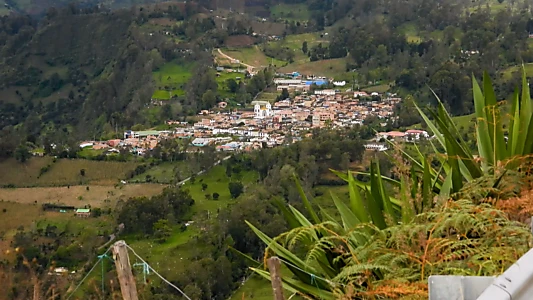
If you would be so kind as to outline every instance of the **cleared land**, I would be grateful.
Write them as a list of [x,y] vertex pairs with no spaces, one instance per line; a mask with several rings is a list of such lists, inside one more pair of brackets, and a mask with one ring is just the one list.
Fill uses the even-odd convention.
[[167,100],[174,96],[180,96],[185,94],[185,86],[189,79],[192,75],[192,71],[194,67],[194,63],[189,63],[171,62],[165,64],[158,70],[153,72],[153,77],[156,84],[156,89],[152,97],[156,99]]
[[[520,72],[521,74],[522,70],[521,71],[522,66],[521,65],[517,65],[517,66],[510,67],[505,70],[501,73],[503,78],[506,80],[510,80],[515,72]],[[528,64],[524,64],[524,67],[527,75],[529,76],[533,76],[533,63],[526,63]]]
[[286,64],[286,62],[279,60],[271,58],[265,55],[261,49],[257,45],[252,47],[234,48],[222,49],[223,52],[229,56],[240,61],[241,63],[245,63],[258,68],[265,67],[273,63],[276,66],[281,66]]
[[281,3],[271,7],[270,12],[271,10],[271,17],[274,19],[281,19],[295,21],[305,21],[310,19],[310,13],[306,4],[287,4]]
[[314,32],[316,33],[308,33],[293,35],[288,35],[283,39],[279,41],[273,41],[268,43],[271,45],[275,45],[292,50],[294,54],[294,61],[302,63],[309,62],[309,58],[306,53],[302,53],[302,45],[304,41],[308,43],[308,50],[317,45],[321,42],[324,47],[330,42],[322,37],[321,38],[321,33]]
[[[21,163],[13,159],[8,159],[0,162],[0,186],[12,185],[19,187],[46,186],[58,186],[84,184],[115,184],[121,179],[125,178],[127,173],[135,169],[138,164],[134,162],[125,162],[95,161],[79,159],[59,159],[54,163],[52,157],[34,157],[23,163]],[[85,175],[82,176],[80,170],[85,169]],[[49,171],[42,173],[47,166]]]
[[279,69],[278,71],[283,72],[292,72],[296,71],[306,75],[321,75],[329,77],[341,76],[342,74],[346,73],[346,58],[339,58],[335,59],[322,60],[311,62],[297,62],[288,65]]
[[120,187],[92,185],[88,186],[52,187],[23,188],[9,189],[0,189],[0,201],[9,201],[24,204],[38,204],[40,205],[45,203],[60,204],[78,207],[82,207],[85,205],[91,205],[91,207],[114,207],[118,200],[126,200],[131,197],[150,196],[160,193],[166,185],[154,184],[129,184]]

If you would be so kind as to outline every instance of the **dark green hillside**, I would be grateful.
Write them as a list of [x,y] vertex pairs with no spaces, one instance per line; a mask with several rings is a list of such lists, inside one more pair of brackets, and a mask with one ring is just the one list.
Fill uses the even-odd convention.
[[[151,34],[139,28],[137,16],[126,10],[111,12],[72,13],[66,9],[50,15],[38,26],[35,20],[24,16],[3,17],[0,22],[0,40],[0,128],[25,122],[26,135],[36,135],[65,128],[65,132],[80,133],[79,137],[102,132],[104,126],[130,126],[139,121],[137,113],[149,102],[154,89],[152,78],[152,73],[167,60],[176,59],[179,53],[173,50],[176,46],[158,33]],[[35,122],[27,122],[29,118],[33,118]]]

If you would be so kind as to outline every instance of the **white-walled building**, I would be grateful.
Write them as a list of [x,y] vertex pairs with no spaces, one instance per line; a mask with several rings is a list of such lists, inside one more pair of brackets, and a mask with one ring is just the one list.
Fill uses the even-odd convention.
[[273,113],[271,104],[267,101],[253,101],[255,117],[261,119],[273,116]]

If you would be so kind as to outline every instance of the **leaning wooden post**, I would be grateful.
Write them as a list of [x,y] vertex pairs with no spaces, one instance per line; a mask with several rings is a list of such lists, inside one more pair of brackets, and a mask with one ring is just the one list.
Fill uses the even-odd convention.
[[138,297],[136,287],[135,280],[133,276],[130,263],[127,249],[125,241],[117,241],[113,246],[112,250],[115,263],[116,267],[117,275],[120,285],[122,296],[124,300],[138,300]]
[[272,289],[273,289],[274,300],[284,300],[282,284],[281,277],[281,266],[279,258],[274,256],[275,257],[268,258],[267,263],[271,278]]

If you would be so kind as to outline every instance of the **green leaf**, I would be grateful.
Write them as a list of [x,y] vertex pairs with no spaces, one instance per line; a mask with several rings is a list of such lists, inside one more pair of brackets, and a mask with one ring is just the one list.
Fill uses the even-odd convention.
[[469,174],[462,176],[470,176],[473,178],[479,178],[482,174],[480,167],[474,161],[473,156],[468,148],[468,145],[466,145],[460,136],[454,135],[449,131],[454,129],[444,121],[442,120],[441,116],[443,113],[441,109],[438,116],[436,113],[431,112],[444,135],[446,144],[445,148],[449,157],[452,151],[456,157],[454,159],[460,159],[464,164],[466,168],[463,172],[467,171]]
[[358,188],[355,182],[353,175],[349,171],[348,176],[348,183],[350,202],[351,207],[353,214],[357,217],[358,221],[363,222],[369,222],[369,218],[362,199]]
[[462,187],[462,177],[461,172],[459,167],[458,158],[454,148],[449,140],[447,140],[448,148],[450,149],[448,153],[449,157],[448,158],[449,163],[451,167],[451,177],[452,183],[451,187],[454,192],[458,192]]
[[[429,118],[419,107],[415,102],[415,106],[419,113],[422,118],[427,125],[430,130],[434,135],[437,140],[441,145],[444,148],[446,148],[446,145],[443,134],[440,132],[438,128]],[[436,96],[438,100],[438,98],[434,92],[435,98]]]
[[425,157],[424,162],[424,169],[422,183],[422,211],[429,209],[431,207],[432,199],[431,189],[432,187],[432,182],[430,173],[429,168],[429,163]]
[[401,210],[402,216],[402,224],[406,224],[410,223],[413,218],[415,213],[412,208],[409,199],[409,192],[406,184],[406,180],[405,177],[402,177],[401,182],[400,194],[401,198],[402,206]]
[[296,228],[302,226],[302,225],[297,219],[291,211],[289,211],[282,200],[278,198],[275,198],[273,202],[275,206],[279,209],[285,218],[285,219],[288,223],[290,228]]
[[309,214],[310,214],[311,218],[315,224],[319,224],[320,223],[320,219],[319,219],[310,202],[305,194],[305,191],[304,191],[296,174],[293,174],[293,175],[296,185],[298,191],[305,207]]
[[[329,291],[321,289],[316,286],[304,283],[300,281],[285,277],[281,277],[283,286],[283,288],[293,293],[300,293],[305,295],[310,296],[316,299],[332,300],[336,299],[334,295]],[[270,281],[270,273],[266,271],[254,268],[250,268],[255,272],[262,277]],[[330,285],[322,279],[315,277],[313,279],[317,284],[323,285],[325,284]],[[310,274],[308,278],[311,278]]]
[[473,93],[474,102],[477,121],[477,138],[478,150],[479,154],[483,159],[482,161],[483,169],[486,170],[488,165],[494,165],[494,160],[491,141],[489,133],[489,120],[486,115],[486,108],[485,99],[477,81],[474,76],[472,77]]
[[262,232],[250,223],[251,222],[246,221],[245,222],[263,242],[271,249],[276,253],[276,255],[293,264],[300,268],[304,269],[305,268],[310,269],[310,271],[314,271],[310,266],[306,265],[304,261],[299,258],[290,251],[282,246]]
[[439,197],[442,200],[446,200],[450,197],[451,193],[452,185],[452,174],[448,174],[446,177],[440,190]]
[[491,80],[487,72],[485,70],[483,77],[484,92],[486,109],[486,114],[488,122],[489,131],[490,139],[491,137],[494,153],[494,159],[500,161],[504,160],[507,156],[506,145],[503,132],[503,125],[501,117],[500,109],[498,105],[496,97]]
[[520,133],[520,125],[519,102],[519,94],[518,89],[516,87],[511,101],[512,103],[510,115],[509,131],[508,140],[508,157],[512,157],[515,156]]
[[372,194],[369,189],[365,189],[365,193],[366,197],[365,201],[367,205],[372,221],[372,223],[380,229],[384,229],[387,228],[387,225],[382,211],[378,204],[373,198]]
[[262,264],[260,263],[248,255],[230,246],[229,245],[228,249],[233,252],[242,257],[245,261],[248,266],[251,266],[258,267]]
[[[341,217],[342,222],[345,230],[348,231],[352,229],[356,226],[361,223],[360,219],[332,192],[331,191],[331,196],[338,211]],[[363,208],[363,212],[366,216],[366,211],[364,211],[364,206]]]

